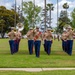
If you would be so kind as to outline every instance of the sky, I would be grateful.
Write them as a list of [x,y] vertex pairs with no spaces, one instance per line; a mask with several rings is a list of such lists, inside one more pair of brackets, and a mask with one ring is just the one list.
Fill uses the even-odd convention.
[[[71,18],[70,15],[71,17],[71,13],[75,7],[75,0],[58,0],[58,4],[59,8],[58,6],[59,10],[58,8],[59,13],[58,14],[58,18],[60,15],[60,11],[63,10],[64,10],[62,6],[63,4],[67,2],[69,5],[69,9],[67,10],[68,12],[69,18]],[[57,0],[46,0],[48,4],[49,3],[53,3],[54,5],[54,11],[52,11],[52,16],[51,14],[52,18],[52,22],[51,25],[52,27],[56,27],[57,19]],[[9,9],[13,8],[12,7],[13,4],[14,6],[15,0],[4,0],[0,0],[0,7],[2,5],[7,7]],[[35,0],[35,4],[42,7],[43,9],[44,7],[44,0]],[[18,0],[15,1],[17,1],[17,5],[20,5],[22,0]],[[28,2],[29,1],[34,1],[32,0],[23,0],[24,1]]]

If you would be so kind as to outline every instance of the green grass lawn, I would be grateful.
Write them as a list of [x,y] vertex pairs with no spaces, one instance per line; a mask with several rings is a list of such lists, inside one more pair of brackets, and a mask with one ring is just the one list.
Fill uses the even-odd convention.
[[75,71],[73,70],[69,71],[48,71],[36,72],[30,72],[18,71],[0,71],[0,75],[75,75]]
[[21,40],[20,44],[20,48],[18,53],[16,53],[13,55],[10,54],[10,50],[9,46],[8,39],[0,39],[0,68],[5,68],[3,67],[8,68],[6,67],[15,68],[17,67],[22,68],[20,67],[28,68],[32,68],[39,67],[37,68],[47,67],[45,68],[50,67],[75,67],[75,43],[74,41],[73,52],[72,56],[70,56],[64,52],[62,51],[61,42],[61,41],[58,42],[57,40],[53,41],[52,49],[51,54],[52,55],[47,55],[44,51],[42,43],[41,46],[40,56],[38,59],[35,55],[35,50],[33,55],[29,55],[27,43],[27,40],[23,39]]

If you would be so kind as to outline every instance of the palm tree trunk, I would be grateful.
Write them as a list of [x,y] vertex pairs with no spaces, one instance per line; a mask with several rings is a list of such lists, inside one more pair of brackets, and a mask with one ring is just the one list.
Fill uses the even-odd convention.
[[14,27],[16,27],[16,0],[15,1],[15,11],[14,22]]
[[50,20],[49,27],[51,27],[51,6],[50,9]]
[[34,30],[35,18],[35,0],[33,0],[34,6],[34,14],[33,19],[34,17],[33,24],[33,28]]
[[46,29],[46,0],[44,1],[45,3],[45,31]]
[[58,0],[57,1],[57,26],[58,24],[58,8],[59,10],[58,5]]
[[23,22],[23,17],[22,19],[23,13],[23,0],[22,0],[21,7],[22,11],[21,9],[21,22]]

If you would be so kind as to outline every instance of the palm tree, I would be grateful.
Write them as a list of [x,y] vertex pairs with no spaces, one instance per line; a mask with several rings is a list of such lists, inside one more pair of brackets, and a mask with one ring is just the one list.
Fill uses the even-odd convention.
[[21,22],[23,22],[23,0],[22,0],[21,5]]
[[63,6],[64,9],[68,9],[69,7],[70,6],[66,3],[64,3]]
[[66,17],[67,15],[67,10],[69,7],[70,6],[66,3],[64,3],[63,6],[64,9],[66,9]]
[[33,7],[34,11],[33,12],[34,14],[32,18],[33,24],[33,30],[35,26],[34,27],[35,21],[35,0],[33,0],[34,8]]
[[14,20],[15,18],[14,23],[14,27],[16,27],[16,0],[15,1],[15,15]]
[[51,27],[51,11],[55,10],[54,9],[54,7],[52,3],[51,4],[47,4],[47,10],[49,10],[49,18],[50,16],[49,20],[50,18],[49,27]]
[[44,0],[45,5],[44,3],[45,7],[45,31],[46,29],[46,0]]
[[58,24],[58,11],[59,7],[58,4],[58,0],[57,1],[57,26]]
[[64,3],[63,6],[64,9],[66,9],[66,24],[67,22],[67,17],[68,19],[67,11],[68,7],[69,9],[69,5],[66,3]]

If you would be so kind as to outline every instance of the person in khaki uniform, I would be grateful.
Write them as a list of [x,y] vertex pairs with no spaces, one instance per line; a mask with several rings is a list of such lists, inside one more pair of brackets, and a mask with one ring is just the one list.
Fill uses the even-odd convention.
[[46,47],[46,37],[47,31],[46,31],[42,34],[42,38],[44,49],[44,51],[47,52]]
[[40,52],[41,40],[42,36],[40,30],[39,32],[39,27],[37,25],[36,28],[34,32],[34,41],[35,51],[36,57],[39,57],[40,56]]
[[67,46],[68,48],[67,43],[67,31],[68,30],[64,29],[61,37],[62,43],[62,47],[63,51],[67,52],[68,49]]
[[33,55],[33,51],[34,41],[33,37],[34,38],[33,28],[31,26],[30,28],[26,35],[28,40],[28,47],[30,56],[32,53]]
[[16,36],[14,31],[14,27],[11,27],[11,30],[8,34],[10,40],[9,41],[10,48],[11,52],[11,54],[14,54],[15,52],[15,45],[14,41]]
[[46,51],[49,56],[51,52],[51,49],[52,41],[53,37],[51,32],[51,28],[48,28],[47,31],[46,36],[45,34],[46,40],[45,44],[46,48]]
[[21,39],[21,35],[22,36],[20,31],[17,29],[16,28],[15,35],[16,35],[15,40],[15,47],[16,51],[14,52],[18,52],[19,48],[19,44]]
[[69,25],[67,28],[67,39],[68,47],[67,45],[68,49],[67,53],[70,55],[72,55],[72,51],[73,43],[73,37],[74,33],[71,26]]

